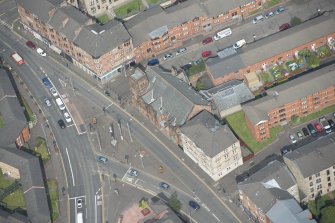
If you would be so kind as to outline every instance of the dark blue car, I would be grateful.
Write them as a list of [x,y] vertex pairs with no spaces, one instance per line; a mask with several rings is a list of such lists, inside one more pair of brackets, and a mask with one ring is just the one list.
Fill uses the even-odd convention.
[[282,7],[279,7],[276,11],[276,13],[277,15],[285,11],[285,8],[281,6]]
[[190,201],[189,202],[189,206],[195,210],[196,210],[200,209],[200,205],[196,202],[192,200]]
[[148,66],[154,66],[159,64],[159,60],[156,58],[152,59],[148,61]]
[[53,86],[50,81],[48,77],[46,77],[42,79],[42,81],[45,86],[45,87],[49,88],[49,89],[53,87]]

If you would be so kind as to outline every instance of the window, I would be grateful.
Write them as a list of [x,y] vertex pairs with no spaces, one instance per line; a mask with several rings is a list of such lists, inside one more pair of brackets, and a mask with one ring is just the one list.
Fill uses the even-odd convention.
[[327,177],[327,181],[330,181],[331,180],[330,177]]
[[327,175],[331,174],[330,173],[329,169],[328,171],[327,169]]
[[[310,175],[309,180],[312,180],[312,176],[311,177]],[[334,174],[335,176],[335,171]]]
[[310,182],[310,186],[313,186],[313,182]]
[[322,188],[322,185],[320,184],[318,185],[317,186],[317,190],[318,190]]
[[331,187],[331,182],[329,182],[328,185],[328,187]]
[[318,173],[314,175],[316,176],[314,177],[319,177],[320,175],[320,173]]
[[321,182],[321,178],[317,178],[319,179],[316,179],[316,182],[317,184]]
[[314,192],[314,188],[310,188],[310,192],[313,193]]

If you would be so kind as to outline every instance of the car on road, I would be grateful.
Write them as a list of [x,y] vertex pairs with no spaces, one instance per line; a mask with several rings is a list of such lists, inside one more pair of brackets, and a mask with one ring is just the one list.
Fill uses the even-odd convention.
[[206,51],[202,52],[201,56],[204,58],[210,57],[212,54],[212,52],[210,51]]
[[72,122],[72,120],[68,112],[66,112],[63,114],[66,121],[68,123]]
[[98,162],[103,163],[107,163],[108,159],[106,157],[102,156],[99,156],[96,158]]
[[82,200],[83,199],[77,199],[77,208],[82,208],[82,202],[83,204]]
[[163,60],[165,60],[165,61],[173,58],[173,55],[170,53],[168,53],[164,55]]
[[213,42],[213,38],[212,37],[208,37],[206,38],[202,41],[203,46],[204,45],[208,44],[212,42]]
[[168,186],[170,185],[164,182],[160,182],[159,186],[161,189],[168,190],[170,186]]
[[130,170],[129,168],[128,174],[133,177],[137,177],[139,174],[140,173],[136,170],[131,168]]
[[31,41],[27,41],[26,44],[28,47],[34,50],[36,49],[36,45]]
[[279,31],[283,31],[290,28],[291,27],[289,23],[285,23],[283,24],[279,27]]
[[281,6],[282,7],[279,7],[276,11],[276,13],[277,15],[285,11],[285,8]]
[[159,60],[156,58],[149,60],[147,64],[149,66],[154,66],[159,64]]
[[321,124],[319,123],[315,123],[314,126],[317,132],[320,133],[321,133],[323,129],[322,128]]
[[246,44],[246,40],[244,39],[240,39],[242,40],[237,41],[233,46],[234,49],[238,49],[242,47]]
[[58,94],[55,88],[53,87],[49,89],[51,90],[50,91],[53,96],[56,97],[58,96]]
[[335,127],[335,122],[331,119],[329,119],[328,122],[331,128],[334,129]]
[[268,12],[265,16],[266,19],[271,17],[275,15],[271,10],[270,12]]
[[177,56],[181,54],[183,54],[187,52],[187,49],[185,48],[181,48],[177,50],[176,55]]
[[190,202],[189,200],[189,206],[195,210],[199,210],[200,209],[200,205],[195,201],[191,200]]
[[50,88],[54,87],[53,86],[50,81],[48,77],[46,77],[42,79],[42,81],[45,86],[45,87]]
[[61,118],[59,121],[58,119],[58,123],[60,127],[60,128],[64,129],[66,127],[65,123]]
[[44,99],[45,104],[49,107],[52,105],[50,100],[47,98]]
[[313,127],[313,123],[312,125],[311,123],[307,125],[307,127],[312,136],[316,136],[317,134],[317,132],[314,126]]
[[293,134],[290,134],[289,137],[292,144],[293,142],[293,144],[297,142],[297,141]]
[[46,53],[42,50],[44,49],[38,48],[37,47],[36,51],[39,55],[44,56],[42,57],[46,56]]
[[310,135],[309,134],[309,133],[307,128],[305,127],[301,129],[303,130],[302,131],[305,137]]
[[298,132],[296,133],[299,139],[303,139],[303,136],[301,132],[300,131],[296,131]]

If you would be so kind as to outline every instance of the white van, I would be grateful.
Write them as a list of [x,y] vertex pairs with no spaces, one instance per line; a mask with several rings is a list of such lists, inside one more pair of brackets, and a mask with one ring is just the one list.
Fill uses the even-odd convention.
[[234,50],[235,49],[237,49],[242,47],[246,44],[246,40],[244,39],[242,39],[238,41],[233,45]]
[[56,98],[56,102],[58,106],[60,109],[60,110],[64,110],[65,108],[65,106],[62,100],[60,99],[62,98]]
[[262,15],[260,15],[258,16],[253,19],[253,23],[255,24],[260,21],[264,19],[264,16]]
[[232,34],[232,30],[229,28],[226,29],[221,31],[220,31],[214,36],[214,40],[218,40],[231,35]]

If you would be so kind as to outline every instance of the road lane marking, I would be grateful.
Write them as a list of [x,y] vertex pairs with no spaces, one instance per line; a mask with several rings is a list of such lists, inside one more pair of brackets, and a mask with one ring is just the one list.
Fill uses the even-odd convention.
[[73,186],[75,186],[75,183],[73,173],[71,162],[69,156],[67,146],[66,148],[66,152],[68,159],[71,173]]
[[69,200],[82,198],[86,199],[86,195],[81,195],[83,196],[78,196],[69,198]]
[[219,218],[213,213],[212,212],[213,217],[219,222],[221,222]]
[[114,104],[112,103],[110,104],[106,107],[104,108],[107,109]]

